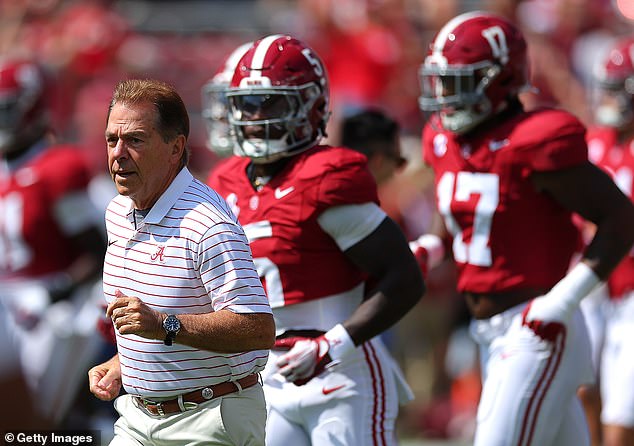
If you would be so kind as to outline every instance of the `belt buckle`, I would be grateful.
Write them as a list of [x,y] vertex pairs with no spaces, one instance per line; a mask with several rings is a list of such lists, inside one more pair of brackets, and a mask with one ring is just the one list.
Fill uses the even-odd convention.
[[201,393],[202,397],[206,400],[209,400],[213,398],[214,397],[214,393],[213,389],[209,387],[206,387],[202,389]]
[[164,416],[165,415],[164,411],[162,407],[162,403],[160,402],[158,402],[157,406],[156,404],[156,409],[158,413],[160,416]]
[[153,414],[153,413],[149,408],[148,406],[154,406],[156,410],[158,415],[164,417],[165,413],[162,406],[162,402],[157,402],[143,398],[141,399],[144,409],[150,413]]

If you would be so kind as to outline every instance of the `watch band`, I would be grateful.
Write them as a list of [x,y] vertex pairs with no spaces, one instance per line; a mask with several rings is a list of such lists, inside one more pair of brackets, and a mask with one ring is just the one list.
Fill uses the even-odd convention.
[[167,346],[171,346],[176,336],[176,333],[172,332],[168,332],[163,342]]

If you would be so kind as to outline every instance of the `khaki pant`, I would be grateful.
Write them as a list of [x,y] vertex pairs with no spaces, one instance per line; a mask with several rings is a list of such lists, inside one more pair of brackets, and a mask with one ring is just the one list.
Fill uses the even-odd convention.
[[260,383],[247,389],[220,397],[201,404],[194,410],[163,416],[153,416],[138,407],[130,395],[121,396],[115,400],[115,408],[120,415],[114,426],[114,437],[109,446],[151,445],[165,446],[263,446],[265,442],[265,434],[266,412],[264,395]]

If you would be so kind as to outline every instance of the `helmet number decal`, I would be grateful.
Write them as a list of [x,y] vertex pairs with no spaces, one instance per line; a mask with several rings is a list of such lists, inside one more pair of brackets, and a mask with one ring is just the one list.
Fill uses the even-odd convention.
[[315,74],[320,77],[323,76],[324,72],[323,68],[319,59],[313,56],[311,49],[307,48],[303,48],[301,52],[308,61],[313,66]]
[[500,60],[504,64],[508,63],[509,57],[509,51],[507,43],[506,36],[503,30],[500,26],[493,26],[482,31],[482,35],[488,42],[492,50],[494,57]]

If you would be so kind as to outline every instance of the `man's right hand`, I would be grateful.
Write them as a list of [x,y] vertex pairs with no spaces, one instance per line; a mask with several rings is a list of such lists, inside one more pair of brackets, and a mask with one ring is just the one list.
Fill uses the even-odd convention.
[[108,401],[112,400],[118,396],[121,390],[121,372],[118,355],[116,355],[109,360],[90,369],[88,373],[90,390],[99,400]]

